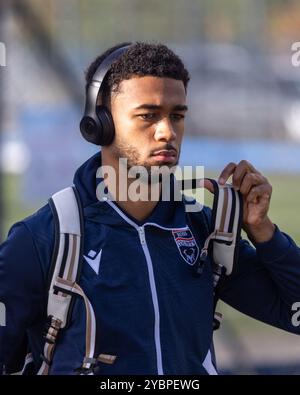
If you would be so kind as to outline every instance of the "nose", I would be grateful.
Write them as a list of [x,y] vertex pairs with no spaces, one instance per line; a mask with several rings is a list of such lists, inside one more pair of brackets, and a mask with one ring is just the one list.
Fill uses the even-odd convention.
[[157,125],[157,127],[155,133],[155,140],[167,142],[172,141],[176,139],[176,133],[173,126],[171,121],[167,118],[163,118]]

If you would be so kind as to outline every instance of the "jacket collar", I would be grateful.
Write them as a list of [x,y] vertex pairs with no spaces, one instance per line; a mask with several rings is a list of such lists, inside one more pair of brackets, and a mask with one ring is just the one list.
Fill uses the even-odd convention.
[[[129,222],[133,222],[135,225],[140,226],[147,224],[164,228],[171,229],[183,228],[187,226],[185,209],[184,196],[181,201],[176,201],[172,192],[170,201],[165,201],[159,200],[151,214],[142,223],[136,220],[120,209],[116,202],[98,201],[96,194],[97,185],[104,180],[95,177],[98,169],[101,165],[101,152],[98,152],[79,167],[74,176],[74,183],[80,195],[83,206],[85,217],[95,222],[104,223],[111,225],[121,226],[130,226]],[[174,177],[171,177],[171,183],[175,182]],[[175,189],[171,187],[171,192]]]

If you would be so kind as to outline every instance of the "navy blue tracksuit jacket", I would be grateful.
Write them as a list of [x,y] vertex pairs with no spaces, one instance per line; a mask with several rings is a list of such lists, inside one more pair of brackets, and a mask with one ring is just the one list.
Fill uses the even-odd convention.
[[[211,265],[207,263],[201,276],[195,276],[194,263],[207,235],[202,216],[210,223],[210,209],[205,207],[201,213],[193,213],[193,228],[188,225],[183,201],[159,202],[149,218],[140,223],[126,215],[115,203],[96,200],[96,173],[101,161],[101,153],[91,158],[76,171],[74,182],[83,204],[85,233],[82,275],[79,283],[89,299],[95,312],[97,323],[96,354],[104,353],[117,356],[115,363],[110,365],[99,362],[98,374],[216,374],[216,367],[212,360],[213,287]],[[1,362],[8,372],[17,364],[23,340],[27,337],[37,367],[43,347],[43,333],[46,317],[48,275],[54,243],[54,223],[48,203],[33,215],[11,227],[7,240],[0,246],[0,301],[6,305],[6,327],[1,329],[0,348]],[[269,324],[294,333],[300,333],[300,327],[292,326],[292,304],[300,300],[300,251],[291,238],[277,228],[271,241],[258,244],[254,248],[245,240],[240,241],[239,260],[233,274],[223,280],[220,289],[220,298],[241,312]],[[85,309],[83,300],[79,298],[75,301],[70,327],[59,335],[50,374],[75,374],[75,369],[81,366],[85,352]],[[188,238],[194,247],[193,255],[181,248],[180,240]]]

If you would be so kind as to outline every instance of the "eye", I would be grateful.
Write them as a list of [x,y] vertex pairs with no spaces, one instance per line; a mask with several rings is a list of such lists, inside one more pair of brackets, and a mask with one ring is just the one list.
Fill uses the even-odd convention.
[[147,113],[145,114],[140,114],[139,117],[141,117],[143,120],[148,121],[152,121],[156,119],[157,118],[157,114],[155,113]]
[[171,119],[177,122],[178,122],[184,119],[185,117],[185,115],[181,114],[171,114]]

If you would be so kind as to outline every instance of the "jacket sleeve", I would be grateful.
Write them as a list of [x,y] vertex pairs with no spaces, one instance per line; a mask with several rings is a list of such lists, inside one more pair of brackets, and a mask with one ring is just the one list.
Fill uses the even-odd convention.
[[293,333],[300,334],[300,322],[298,326],[293,325],[292,317],[295,312],[293,309],[293,304],[300,301],[300,250],[292,239],[287,235],[283,233],[276,227],[275,233],[270,241],[262,243],[257,243],[254,248],[245,240],[240,241],[238,262],[231,275],[227,277],[221,282],[220,287],[219,297],[224,301],[236,309],[254,318],[266,323]]
[[0,362],[5,365],[7,371],[14,370],[14,365],[18,369],[24,356],[24,350],[26,350],[26,331],[45,315],[46,297],[46,291],[45,277],[43,274],[38,253],[30,231],[23,221],[14,225],[10,231],[7,239],[0,247],[0,302],[3,303],[6,309],[6,326],[1,328],[0,341]]

